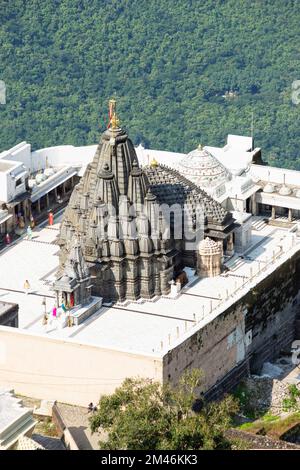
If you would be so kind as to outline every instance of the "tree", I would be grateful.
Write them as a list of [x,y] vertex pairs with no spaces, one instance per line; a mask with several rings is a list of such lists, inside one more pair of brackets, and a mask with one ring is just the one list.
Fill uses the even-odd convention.
[[111,395],[101,396],[98,409],[90,420],[92,433],[98,431],[106,435],[106,439],[99,440],[100,449],[113,450],[186,450],[230,448],[230,444],[224,436],[224,431],[230,426],[232,415],[238,411],[238,405],[234,398],[230,396],[225,397],[222,401],[208,403],[198,399],[196,391],[200,385],[202,374],[198,369],[183,375],[176,387],[165,385],[150,380],[127,378],[119,388]]
[[[138,145],[143,139],[150,148],[182,152],[190,151],[199,145],[223,146],[228,133],[250,135],[253,111],[255,146],[262,147],[264,160],[269,160],[271,155],[278,155],[273,165],[299,169],[299,137],[300,119],[299,106],[292,101],[292,94],[298,91],[291,85],[299,80],[299,60],[297,48],[299,33],[300,10],[298,1],[269,0],[261,1],[229,0],[221,1],[162,0],[158,2],[143,0],[56,0],[46,2],[41,0],[15,0],[3,2],[5,8],[0,8],[0,79],[6,83],[6,105],[0,105],[0,152],[23,140],[30,142],[33,149],[62,144],[84,145],[95,144],[99,139],[100,130],[106,129],[107,101],[114,94],[117,98],[120,117],[134,143]],[[230,90],[239,92],[234,100],[223,99],[223,95]]]

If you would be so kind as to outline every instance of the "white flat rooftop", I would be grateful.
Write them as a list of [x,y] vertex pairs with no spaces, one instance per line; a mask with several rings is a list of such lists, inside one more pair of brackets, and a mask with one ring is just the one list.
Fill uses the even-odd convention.
[[0,432],[9,425],[17,420],[24,415],[28,413],[29,409],[22,406],[20,399],[19,399],[14,396],[12,391],[0,389]]
[[[300,241],[295,233],[289,233],[288,229],[271,226],[264,223],[262,218],[255,217],[253,222],[252,243],[243,256],[235,255],[226,262],[228,271],[214,278],[199,279],[191,269],[187,269],[189,283],[176,298],[162,297],[147,301],[128,302],[110,307],[103,307],[97,312],[78,326],[59,328],[55,321],[46,328],[42,323],[44,309],[42,302],[45,295],[47,310],[51,310],[54,304],[54,294],[51,287],[58,264],[58,246],[54,242],[59,230],[59,218],[54,226],[34,229],[32,241],[23,238],[0,253],[0,300],[19,304],[19,327],[29,332],[63,339],[67,338],[83,343],[137,353],[162,356],[169,349],[220,313],[254,284],[258,282],[258,276],[264,276],[284,261],[289,254],[300,249]],[[27,295],[24,288],[25,279],[29,281],[31,290]]]
[[36,422],[33,418],[31,409],[24,407],[21,400],[13,395],[13,391],[0,389],[0,450],[9,449],[19,438],[19,437],[25,434],[34,428]]

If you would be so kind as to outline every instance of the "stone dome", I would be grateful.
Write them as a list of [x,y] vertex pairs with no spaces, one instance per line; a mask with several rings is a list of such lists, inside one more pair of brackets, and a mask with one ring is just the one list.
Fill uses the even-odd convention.
[[263,189],[263,192],[266,193],[273,193],[275,190],[275,188],[273,184],[269,182],[270,183],[267,183]]
[[221,245],[210,238],[206,237],[200,242],[199,247],[199,253],[202,255],[210,255],[221,254],[222,249]]
[[46,177],[49,177],[55,174],[55,170],[51,167],[47,167],[49,168],[45,168],[44,172],[43,172]]
[[178,171],[187,178],[199,186],[204,188],[211,189],[229,180],[230,178],[230,172],[210,153],[200,146],[188,154],[178,163]]
[[279,192],[280,195],[282,195],[286,196],[291,194],[291,189],[287,186],[284,184],[283,184],[280,189]]
[[39,184],[46,180],[47,178],[47,176],[43,173],[38,173],[35,178],[37,184]]
[[28,181],[28,187],[31,189],[37,186],[37,184],[35,178],[29,178]]

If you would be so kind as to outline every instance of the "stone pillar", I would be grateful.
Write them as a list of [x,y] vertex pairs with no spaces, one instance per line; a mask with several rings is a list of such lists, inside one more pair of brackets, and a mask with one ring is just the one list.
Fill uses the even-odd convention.
[[276,210],[275,206],[272,206],[271,214],[271,218],[274,219],[276,218]]
[[73,293],[74,299],[74,306],[76,306],[80,303],[79,300],[80,300],[78,295],[78,291],[76,288]]
[[38,199],[37,202],[37,210],[39,214],[41,211],[40,199]]
[[254,214],[254,216],[258,214],[258,210],[257,203],[254,199],[252,202],[252,210],[251,212],[253,216]]
[[27,201],[28,207],[28,214],[29,220],[31,220],[32,214],[32,204],[30,200]]
[[154,275],[154,294],[157,295],[161,295],[161,287],[160,278],[158,261],[156,259],[154,262],[154,271],[153,269]]
[[46,196],[46,205],[48,209],[49,207],[49,193],[47,193]]
[[57,187],[55,187],[54,190],[55,202],[57,199],[58,195],[57,191]]
[[64,199],[66,193],[65,182],[63,182],[62,185],[62,195]]
[[293,219],[292,214],[292,209],[289,208],[288,211],[288,221],[291,222],[292,222]]
[[233,239],[233,235],[234,234],[230,233],[227,239],[227,241],[226,254],[230,256],[234,254],[234,248]]
[[163,295],[167,295],[170,291],[170,285],[169,283],[172,277],[173,272],[167,267],[165,266],[161,266],[160,275],[160,281],[161,291]]
[[26,225],[27,217],[27,213],[26,200],[24,200],[23,202],[22,200],[21,206],[23,211],[24,217],[24,222]]
[[253,198],[250,196],[248,199],[249,202],[248,207],[248,211],[247,208],[247,201],[246,204],[245,210],[250,213],[252,213],[252,208]]
[[224,255],[223,244],[223,240],[222,242],[221,240],[217,242],[220,248],[221,258],[221,264],[223,264],[224,260]]

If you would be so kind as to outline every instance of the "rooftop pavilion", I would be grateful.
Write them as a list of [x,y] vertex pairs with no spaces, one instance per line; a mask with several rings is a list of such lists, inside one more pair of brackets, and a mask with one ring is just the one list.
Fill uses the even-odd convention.
[[264,213],[269,216],[274,221],[276,218],[285,217],[289,223],[300,218],[300,186],[299,171],[285,169],[259,165],[251,165],[250,174],[252,179],[259,188],[255,196],[256,204],[256,213]]
[[[67,161],[57,159],[50,161],[46,152],[42,157],[31,151],[31,145],[26,142],[22,142],[6,151],[0,153],[0,243],[4,241],[6,234],[13,236],[21,231],[28,225],[44,217],[47,210],[51,210],[56,209],[69,198],[69,193],[73,188],[76,181],[79,166],[78,166],[72,157],[72,165]],[[84,153],[82,150],[81,157]]]
[[[290,256],[300,249],[300,238],[297,232],[298,226],[296,222],[289,228],[267,225],[262,217],[253,217],[251,243],[244,253],[236,254],[225,262],[226,270],[220,275],[213,278],[199,279],[191,269],[187,269],[188,283],[178,295],[171,294],[150,300],[129,301],[108,306],[103,305],[98,311],[78,326],[60,328],[59,320],[55,320],[46,327],[42,323],[44,311],[43,299],[46,298],[46,308],[49,312],[54,304],[54,293],[52,287],[58,265],[58,246],[55,242],[59,229],[61,215],[56,218],[54,226],[39,227],[34,230],[32,240],[27,240],[25,236],[1,252],[0,293],[3,301],[19,303],[19,328],[34,334],[91,345],[151,356],[161,357],[168,351],[221,313],[236,300],[241,297],[262,278],[274,270]],[[23,286],[26,279],[30,284],[30,291],[26,294]]]

